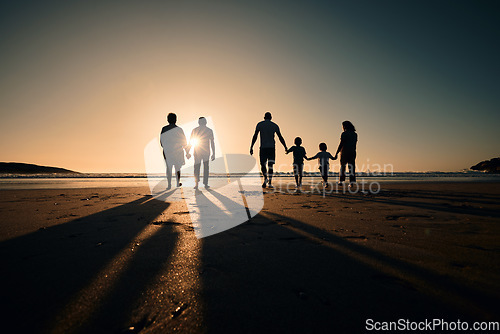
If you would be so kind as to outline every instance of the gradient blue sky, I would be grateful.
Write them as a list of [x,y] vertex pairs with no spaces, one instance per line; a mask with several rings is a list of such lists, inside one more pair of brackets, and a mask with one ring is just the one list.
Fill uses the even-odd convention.
[[[192,121],[200,116],[212,116],[224,153],[247,153],[255,125],[267,110],[271,111],[289,145],[300,135],[309,154],[316,154],[318,142],[326,142],[334,152],[341,132],[341,122],[348,119],[354,123],[359,133],[358,166],[393,164],[396,171],[456,171],[499,155],[500,87],[500,4],[496,1],[351,1],[347,2],[195,1],[63,1],[3,1],[0,5],[0,160],[53,165],[86,172],[140,172],[144,170],[143,150],[146,144],[159,133],[168,112],[177,112],[180,123]],[[277,163],[291,165],[291,158],[278,149]]]

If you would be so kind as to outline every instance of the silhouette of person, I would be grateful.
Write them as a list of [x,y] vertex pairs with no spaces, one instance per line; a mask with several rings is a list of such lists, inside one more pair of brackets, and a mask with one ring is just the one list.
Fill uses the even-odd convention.
[[320,152],[319,152],[314,156],[310,158],[306,158],[307,161],[312,160],[318,158],[319,168],[323,181],[325,189],[326,188],[328,187],[328,182],[329,164],[329,160],[336,160],[337,158],[338,157],[334,157],[328,152],[327,151],[327,147],[326,143],[320,143],[319,146]]
[[168,125],[162,128],[160,136],[160,142],[163,149],[163,155],[166,165],[166,173],[168,185],[167,190],[171,189],[172,167],[175,167],[177,184],[177,188],[183,185],[180,181],[181,175],[181,166],[185,164],[184,155],[184,151],[186,152],[186,156],[189,160],[190,156],[187,147],[187,141],[183,130],[175,124],[177,120],[177,116],[173,113],[169,113],[167,117]]
[[[260,132],[260,149],[259,153],[261,169],[264,179],[262,186],[264,188],[268,187],[272,189],[273,166],[275,162],[275,141],[274,136],[276,133],[286,152],[287,147],[284,139],[277,124],[271,121],[272,117],[271,112],[266,112],[264,116],[264,121],[262,121],[257,124],[250,148],[250,155],[253,155],[253,147]],[[266,168],[266,162],[267,163],[268,171]]]
[[303,168],[304,162],[304,158],[307,158],[305,148],[301,146],[302,140],[300,137],[296,137],[294,141],[295,145],[290,148],[286,151],[287,154],[293,151],[293,171],[297,187],[298,190],[302,184]]
[[349,121],[342,122],[343,132],[341,135],[340,141],[335,157],[337,157],[339,152],[341,153],[340,164],[341,165],[339,175],[339,184],[341,184],[345,181],[346,177],[346,164],[349,168],[349,176],[351,185],[356,182],[355,170],[356,148],[358,137],[356,130],[353,124]]
[[[193,130],[190,137],[190,145],[194,146],[194,165],[195,187],[197,190],[200,178],[201,163],[203,162],[204,169],[203,182],[205,188],[209,188],[208,182],[209,176],[209,168],[210,148],[212,152],[211,160],[215,160],[215,147],[213,130],[207,127],[207,119],[201,116],[198,121],[199,126],[194,129]],[[188,153],[190,150],[191,146],[189,146]]]

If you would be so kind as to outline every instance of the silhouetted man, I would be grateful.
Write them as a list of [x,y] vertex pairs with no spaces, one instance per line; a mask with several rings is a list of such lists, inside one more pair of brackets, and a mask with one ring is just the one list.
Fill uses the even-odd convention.
[[[250,154],[253,155],[253,147],[257,139],[259,132],[261,141],[259,154],[260,160],[261,170],[264,177],[264,182],[262,185],[263,189],[268,185],[271,189],[272,187],[273,166],[275,162],[275,140],[274,136],[276,133],[286,152],[287,148],[285,141],[280,132],[279,126],[275,123],[271,121],[272,117],[271,112],[266,112],[264,116],[264,121],[259,122],[256,127],[252,140],[250,150]],[[268,167],[268,171],[266,168],[266,162]]]
[[187,149],[187,143],[185,135],[182,129],[176,125],[177,116],[173,113],[169,113],[167,117],[168,125],[163,127],[160,136],[160,142],[163,149],[163,155],[166,165],[166,173],[168,185],[167,190],[171,189],[172,167],[175,166],[176,173],[177,187],[183,186],[180,182],[181,173],[180,172],[181,166],[185,164],[184,155],[184,151],[186,151],[186,156],[189,160],[190,155]]
[[[215,160],[215,148],[213,130],[207,127],[207,121],[204,117],[200,117],[198,121],[199,126],[192,131],[190,138],[190,142],[194,147],[194,167],[195,185],[195,189],[198,189],[198,187],[200,176],[201,163],[203,162],[204,167],[203,182],[205,188],[209,188],[208,182],[209,176],[209,168],[210,148],[212,152],[211,160]],[[189,153],[190,148],[189,146],[188,151]]]

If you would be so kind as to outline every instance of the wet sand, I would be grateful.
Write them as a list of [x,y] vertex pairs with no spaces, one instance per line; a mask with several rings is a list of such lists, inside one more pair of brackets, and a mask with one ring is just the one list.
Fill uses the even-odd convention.
[[2,305],[2,328],[8,332],[98,333],[229,332],[319,332],[356,333],[364,331],[365,321],[369,318],[379,321],[396,321],[401,318],[416,321],[437,318],[449,321],[500,321],[500,183],[400,183],[383,185],[379,194],[348,193],[316,194],[266,191],[264,209],[249,221],[225,232],[199,240],[195,237],[186,205],[182,202],[167,203],[153,199],[146,188],[123,188],[35,190],[0,190],[0,242]]

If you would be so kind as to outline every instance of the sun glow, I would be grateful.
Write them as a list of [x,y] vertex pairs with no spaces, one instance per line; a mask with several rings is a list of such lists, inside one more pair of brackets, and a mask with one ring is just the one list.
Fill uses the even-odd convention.
[[199,141],[198,138],[191,138],[190,141],[190,146],[193,148],[195,148],[197,145]]

